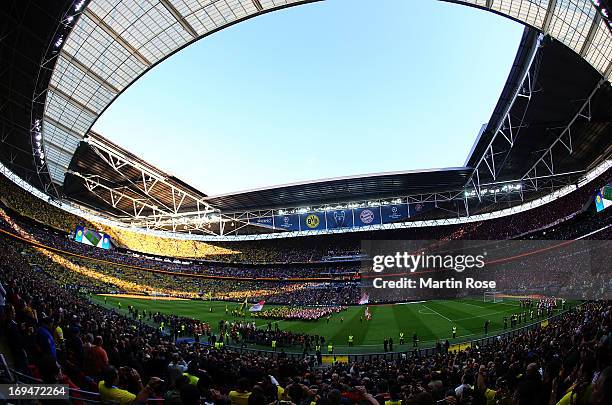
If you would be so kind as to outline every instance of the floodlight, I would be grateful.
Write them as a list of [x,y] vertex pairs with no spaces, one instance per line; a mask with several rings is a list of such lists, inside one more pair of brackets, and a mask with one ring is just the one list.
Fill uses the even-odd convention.
[[74,9],[74,11],[78,12],[83,6],[85,2],[85,0],[80,0],[79,2],[75,4]]

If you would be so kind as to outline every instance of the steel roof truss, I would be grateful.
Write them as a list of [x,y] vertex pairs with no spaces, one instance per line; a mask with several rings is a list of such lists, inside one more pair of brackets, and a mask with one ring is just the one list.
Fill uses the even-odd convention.
[[[499,175],[520,131],[524,127],[523,119],[530,104],[533,92],[533,86],[535,78],[532,77],[532,70],[537,68],[535,61],[543,39],[543,35],[539,35],[530,55],[529,62],[520,80],[520,84],[516,89],[513,96],[504,113],[487,148],[478,162],[475,166],[473,172],[466,183],[466,187],[474,183],[473,179],[474,175],[479,176],[478,172],[481,166],[486,166],[493,180],[496,180]],[[514,120],[512,119],[511,112],[518,98],[523,98],[527,100],[524,107],[519,124],[514,126],[512,124]],[[509,148],[499,151],[494,145],[498,146],[496,142],[499,139],[503,139],[509,144]],[[496,155],[504,154],[503,158],[498,158],[498,163],[496,163]]]
[[[87,141],[101,158],[140,192],[176,215],[178,214],[186,199],[195,202],[198,208],[203,214],[217,211],[211,207],[207,202],[175,186],[167,181],[163,176],[138,162],[132,160],[104,144],[92,137],[88,137]],[[173,206],[169,207],[158,199],[152,192],[153,188],[159,184],[168,187],[171,191]],[[127,166],[133,168],[141,172],[140,181],[136,182],[122,170]]]
[[142,172],[143,187],[136,183],[128,176],[119,169],[126,167],[130,163],[118,157],[115,157],[107,151],[100,151],[95,148],[96,152],[101,158],[104,161],[115,171],[119,174],[125,179],[134,187],[136,192],[141,193],[148,197],[149,199],[162,206],[167,210],[172,210],[167,205],[160,201],[153,195],[147,191],[146,181],[144,172]]
[[[113,206],[117,210],[125,214],[130,217],[138,217],[142,210],[147,206],[153,210],[156,210],[157,208],[149,205],[142,201],[134,198],[117,190],[107,186],[100,182],[96,176],[84,176],[78,173],[69,171],[72,174],[82,178],[88,191],[94,194],[105,202]],[[133,208],[133,213],[126,211],[117,205],[123,198],[128,199],[131,201]],[[108,199],[105,195],[106,194],[96,191],[100,189],[106,190],[110,197],[110,202]],[[140,210],[136,209],[138,205],[142,206]]]
[[521,178],[521,179],[525,179],[529,177],[533,177],[537,175],[537,168],[543,166],[549,171],[551,175],[555,175],[554,160],[555,153],[560,153],[555,147],[559,142],[568,151],[570,155],[573,153],[571,130],[572,125],[580,118],[590,121],[591,117],[590,103],[592,98],[601,86],[606,82],[605,79],[601,79],[584,102],[578,111],[570,121],[564,128],[547,149],[543,152],[541,156]]

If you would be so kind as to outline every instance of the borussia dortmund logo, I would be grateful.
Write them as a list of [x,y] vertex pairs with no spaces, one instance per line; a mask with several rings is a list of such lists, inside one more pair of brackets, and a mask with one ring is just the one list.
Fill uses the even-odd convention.
[[309,228],[313,229],[318,227],[320,222],[320,220],[318,216],[314,214],[311,214],[307,216],[305,221],[308,228]]

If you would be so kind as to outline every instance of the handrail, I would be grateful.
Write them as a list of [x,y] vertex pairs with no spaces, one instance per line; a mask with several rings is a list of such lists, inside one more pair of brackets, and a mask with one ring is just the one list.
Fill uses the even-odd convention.
[[13,381],[14,378],[12,374],[11,370],[8,365],[5,358],[4,354],[0,353],[0,367],[1,365],[3,371],[7,374],[7,377],[9,381]]
[[[27,375],[14,369],[11,369],[11,371],[15,377],[15,381],[21,383],[42,383],[42,380],[32,376]],[[21,378],[29,381],[26,382],[19,379]]]

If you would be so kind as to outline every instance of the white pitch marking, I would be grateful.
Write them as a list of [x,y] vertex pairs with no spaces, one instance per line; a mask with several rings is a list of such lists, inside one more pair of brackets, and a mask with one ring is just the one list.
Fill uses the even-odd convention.
[[454,321],[447,317],[432,309],[428,307],[424,304],[421,305],[434,313],[452,323],[454,322]]

